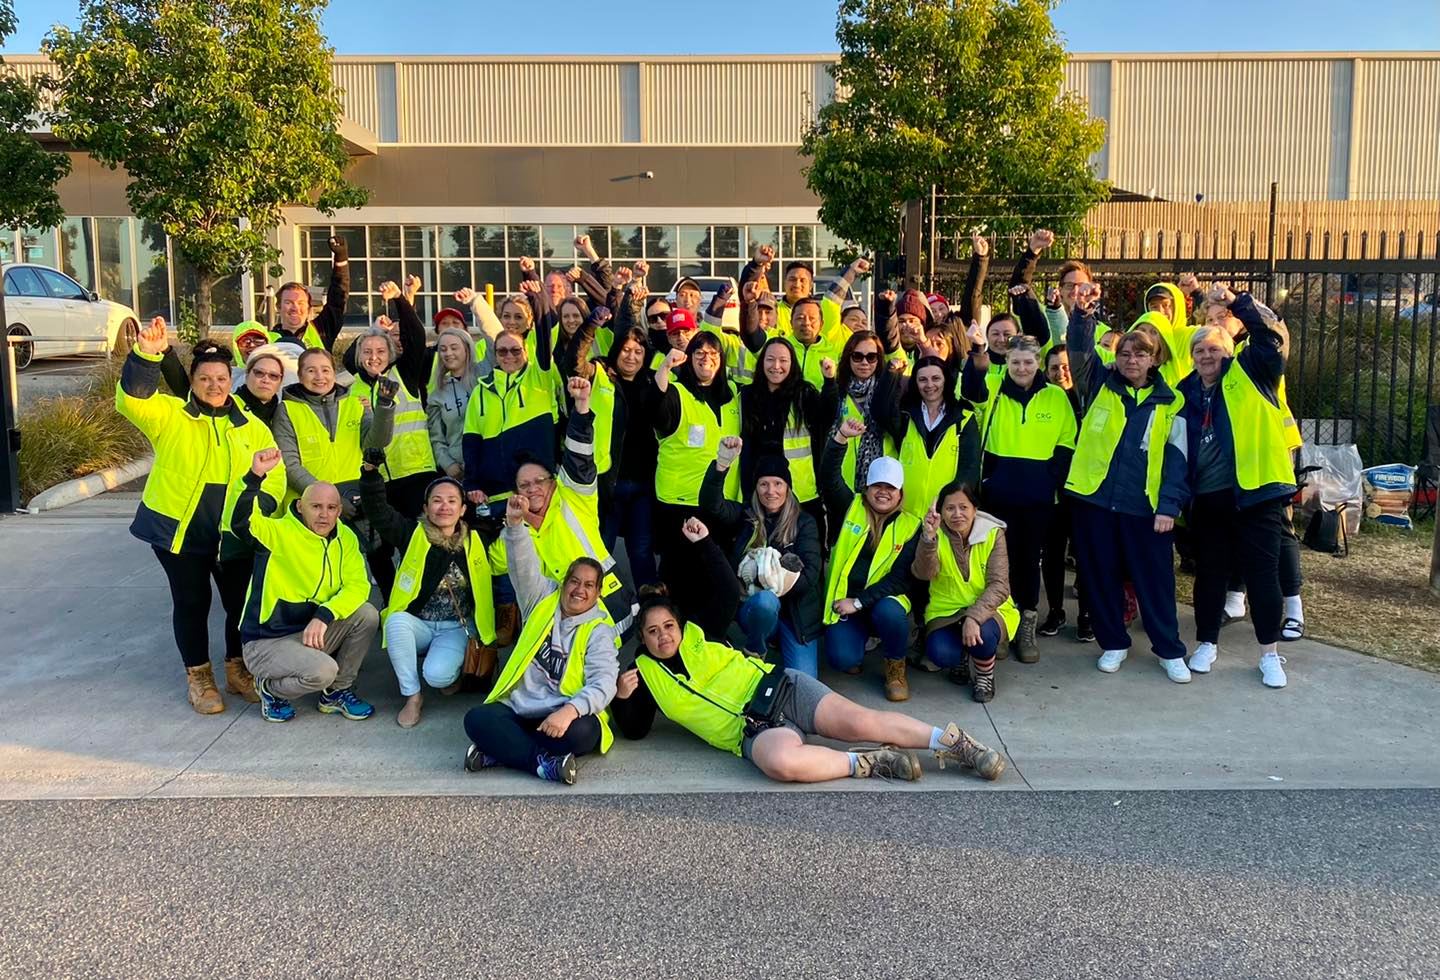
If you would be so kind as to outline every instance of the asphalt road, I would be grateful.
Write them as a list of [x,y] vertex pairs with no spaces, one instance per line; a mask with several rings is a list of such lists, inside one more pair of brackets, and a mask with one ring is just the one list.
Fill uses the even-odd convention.
[[0,976],[679,977],[1434,977],[1440,974],[1440,791],[1268,793],[646,795],[557,799],[289,799],[46,802],[0,803]]

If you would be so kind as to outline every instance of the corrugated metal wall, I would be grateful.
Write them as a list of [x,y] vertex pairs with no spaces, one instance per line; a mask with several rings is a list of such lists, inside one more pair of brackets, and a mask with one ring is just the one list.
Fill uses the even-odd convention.
[[1428,196],[1440,196],[1440,60],[1359,60],[1355,66],[1358,77],[1355,136],[1352,151],[1357,159],[1352,197],[1368,199],[1417,196],[1417,191],[1428,190]]
[[648,142],[685,144],[702,143],[795,144],[817,110],[817,98],[828,98],[828,93],[815,91],[817,74],[813,63],[736,63],[698,62],[645,64],[642,107],[643,131]]
[[400,143],[470,143],[544,145],[624,142],[621,63],[554,62],[404,62],[397,73]]
[[373,64],[343,62],[332,65],[332,76],[335,83],[342,91],[342,104],[347,117],[377,135],[381,132],[380,100],[376,82],[377,66]]

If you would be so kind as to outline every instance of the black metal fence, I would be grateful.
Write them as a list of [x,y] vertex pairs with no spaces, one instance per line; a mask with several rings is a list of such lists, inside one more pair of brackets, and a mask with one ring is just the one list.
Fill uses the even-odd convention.
[[[1151,234],[1143,250],[1116,235],[1060,241],[1045,253],[1034,280],[1042,295],[1053,285],[1061,263],[1069,256],[1084,260],[1105,289],[1102,315],[1111,324],[1129,324],[1144,311],[1144,293],[1151,284],[1193,272],[1202,283],[1221,282],[1265,300],[1286,322],[1292,338],[1286,386],[1290,405],[1308,441],[1326,444],[1356,443],[1366,466],[1389,462],[1417,463],[1422,457],[1427,411],[1440,402],[1440,259],[1440,237],[1335,234],[1284,233],[1270,250],[1268,240],[1252,231],[1247,235],[1170,236]],[[1024,236],[1003,236],[993,242],[985,295],[993,309],[1006,309],[1009,274],[1025,243]],[[961,293],[970,245],[953,237],[938,243],[931,288],[952,297]],[[1371,255],[1429,255],[1425,258],[1376,258]],[[1119,257],[1143,251],[1149,257]]]

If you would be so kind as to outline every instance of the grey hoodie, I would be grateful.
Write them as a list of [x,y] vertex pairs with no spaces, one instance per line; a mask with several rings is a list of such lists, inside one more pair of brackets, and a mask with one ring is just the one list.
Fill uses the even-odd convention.
[[[304,467],[300,454],[296,432],[287,412],[287,402],[302,401],[311,407],[334,439],[339,414],[338,401],[348,395],[348,386],[336,384],[326,395],[316,395],[298,383],[286,386],[272,425],[275,438],[285,464],[287,484],[295,493],[301,493],[318,479]],[[384,448],[390,443],[393,427],[393,411],[376,413],[368,406],[363,412],[361,424],[361,449]],[[359,493],[359,470],[352,477],[337,484],[343,500],[348,501]]]
[[[559,694],[559,681],[566,667],[577,629],[587,622],[608,618],[604,605],[598,601],[590,611],[574,617],[564,616],[562,607],[557,606],[549,642],[561,653],[548,669],[538,654],[505,699],[509,706],[521,717],[542,718],[569,702],[582,717],[597,714],[608,705],[615,695],[618,675],[618,634],[609,622],[602,622],[591,631],[585,653],[584,684],[575,695],[568,697]],[[561,586],[541,573],[538,555],[528,529],[524,525],[508,526],[503,531],[508,557],[508,572],[519,602],[522,625],[537,604]]]

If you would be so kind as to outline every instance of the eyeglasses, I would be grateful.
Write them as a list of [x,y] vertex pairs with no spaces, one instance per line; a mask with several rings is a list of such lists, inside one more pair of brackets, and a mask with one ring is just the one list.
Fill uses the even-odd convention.
[[527,494],[532,491],[541,489],[551,482],[555,478],[552,476],[548,476],[534,480],[517,483],[517,491],[523,494]]
[[863,352],[857,351],[851,353],[850,358],[852,362],[872,364],[878,363],[880,356],[878,352]]
[[283,374],[279,372],[268,371],[264,371],[256,369],[251,369],[250,375],[257,378],[275,381],[283,380]]
[[710,359],[719,359],[720,355],[719,351],[707,346],[697,350],[690,356],[694,359],[699,359],[703,358]]

